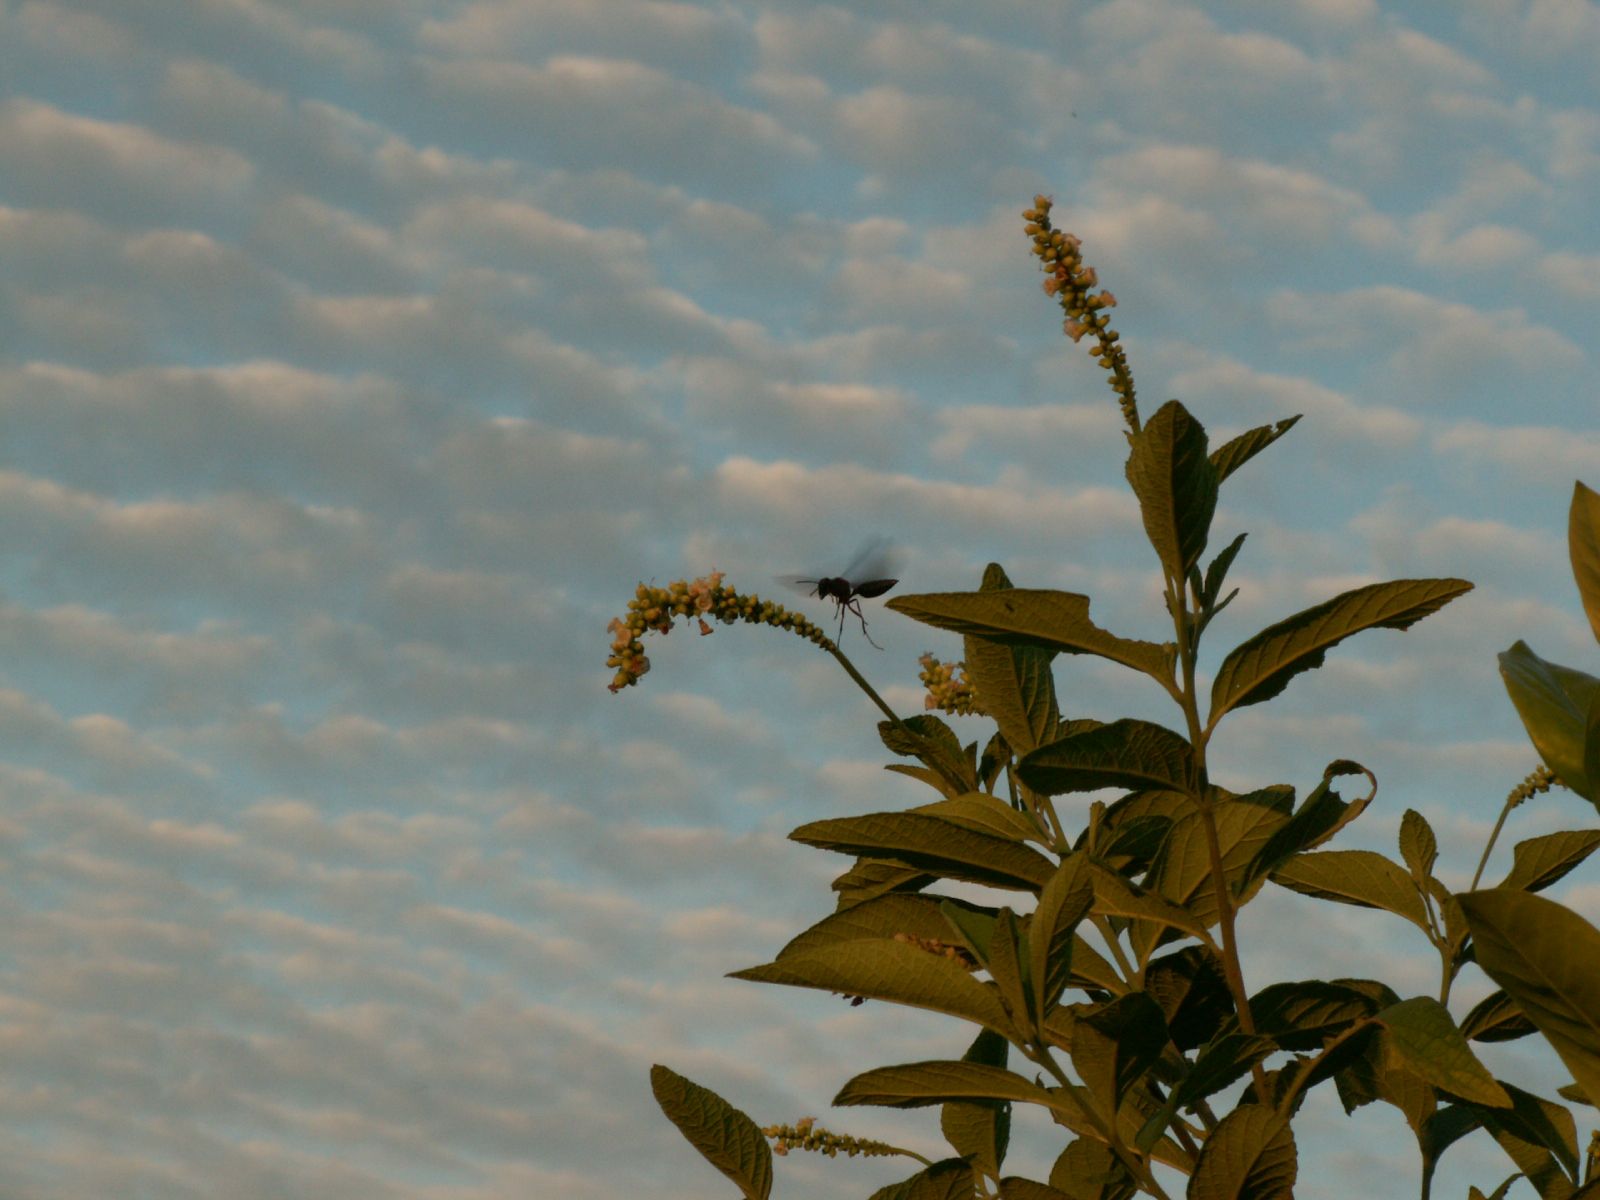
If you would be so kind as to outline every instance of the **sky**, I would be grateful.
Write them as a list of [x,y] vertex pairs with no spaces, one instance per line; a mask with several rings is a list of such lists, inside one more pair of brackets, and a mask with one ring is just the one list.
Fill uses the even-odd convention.
[[[610,695],[607,628],[636,588],[720,571],[739,589],[772,595],[774,575],[836,571],[865,536],[895,540],[903,593],[971,589],[994,560],[1020,585],[1088,593],[1096,621],[1126,636],[1165,640],[1156,563],[1121,471],[1126,448],[1115,398],[1042,289],[1019,213],[1044,192],[1110,291],[1145,415],[1176,396],[1221,440],[1298,412],[1301,423],[1224,485],[1211,547],[1249,531],[1200,672],[1257,629],[1346,589],[1390,577],[1462,576],[1477,589],[1411,630],[1358,636],[1274,701],[1230,716],[1213,743],[1213,777],[1238,791],[1282,781],[1309,792],[1332,759],[1356,758],[1379,778],[1377,800],[1339,845],[1390,851],[1406,807],[1433,822],[1446,883],[1464,888],[1505,795],[1537,762],[1498,679],[1495,655],[1522,637],[1546,659],[1600,671],[1565,555],[1573,480],[1600,487],[1596,342],[1600,326],[1600,8],[1587,2],[897,0],[0,0],[0,1196],[5,1199],[678,1200],[732,1192],[655,1110],[647,1079],[655,1061],[715,1088],[765,1124],[804,1116],[940,1156],[935,1114],[828,1108],[839,1085],[867,1066],[960,1055],[972,1031],[944,1018],[727,979],[827,913],[843,859],[786,840],[806,820],[907,807],[933,798],[884,766],[874,710],[829,657],[792,635],[745,625],[652,640],[641,686]],[[1383,977],[1408,996],[1437,990],[1432,951],[1400,920],[1267,889],[1241,919],[1249,984],[1344,974]],[[1302,1197],[1408,1194],[1418,1170],[1409,1134],[1393,1109],[1344,1114],[1319,1092],[1299,1122]],[[900,712],[921,710],[917,655],[959,658],[960,642],[869,603],[845,650]],[[1078,657],[1055,669],[1068,715],[1178,721],[1169,701],[1116,666]],[[909,1166],[792,1156],[778,1163],[777,1197],[860,1198]],[[1556,791],[1515,812],[1486,878],[1498,879],[1516,839],[1595,823],[1591,806]],[[1512,1168],[1485,1138],[1451,1150],[1436,1195],[1492,1189]],[[1566,1078],[1535,1040],[1484,1049],[1497,1072],[1547,1092]],[[1041,1178],[1061,1142],[1027,1113],[1009,1166]],[[1600,921],[1600,876],[1591,864],[1549,893]],[[1469,968],[1457,989],[1457,1016],[1489,989]],[[818,621],[825,602],[785,597]]]

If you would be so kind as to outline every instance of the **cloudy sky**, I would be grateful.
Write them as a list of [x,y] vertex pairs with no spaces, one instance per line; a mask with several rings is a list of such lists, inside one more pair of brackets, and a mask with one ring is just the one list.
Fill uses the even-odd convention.
[[[1502,799],[1535,761],[1497,678],[1494,655],[1522,636],[1543,656],[1594,671],[1600,662],[1565,561],[1565,513],[1575,477],[1600,488],[1596,350],[1600,321],[1600,9],[1585,0],[1424,2],[955,0],[0,0],[0,1040],[0,1197],[684,1200],[729,1191],[654,1110],[646,1070],[656,1060],[718,1088],[765,1123],[806,1115],[938,1154],[933,1116],[826,1109],[839,1083],[867,1065],[960,1054],[969,1032],[948,1021],[728,980],[826,912],[839,859],[784,840],[801,821],[924,802],[910,781],[883,773],[873,711],[831,660],[797,638],[748,626],[654,640],[643,686],[610,696],[606,628],[638,583],[723,571],[744,590],[841,563],[869,533],[903,547],[902,591],[970,588],[991,559],[1020,583],[1089,593],[1099,622],[1131,637],[1165,638],[1153,560],[1125,483],[1116,403],[1042,291],[1018,213],[1044,191],[1112,291],[1146,415],[1176,395],[1220,438],[1298,412],[1300,426],[1226,485],[1212,545],[1250,531],[1205,662],[1269,622],[1349,587],[1392,576],[1463,575],[1478,589],[1410,632],[1368,634],[1218,735],[1215,772],[1229,786],[1314,785],[1329,759],[1356,757],[1379,776],[1379,799],[1343,844],[1388,850],[1408,805],[1439,830],[1445,879],[1464,886]],[[1268,891],[1244,920],[1250,982],[1357,973],[1430,994],[1436,967],[1402,921]],[[1415,1154],[1392,1109],[1344,1117],[1326,1096],[1302,1120],[1302,1196],[1409,1192]],[[869,605],[878,652],[853,639],[861,667],[902,711],[920,709],[916,656],[960,644]],[[1166,700],[1113,667],[1075,659],[1056,672],[1070,714],[1174,720]],[[859,1198],[903,1166],[785,1160],[779,1197]],[[1447,1157],[1440,1195],[1492,1187],[1511,1170],[1491,1144]],[[1508,841],[1592,822],[1594,810],[1561,792],[1515,814]],[[1489,1053],[1495,1067],[1546,1088],[1561,1080],[1534,1044]],[[1013,1166],[1048,1170],[1050,1132],[1023,1120]],[[1600,919],[1594,868],[1553,893]]]

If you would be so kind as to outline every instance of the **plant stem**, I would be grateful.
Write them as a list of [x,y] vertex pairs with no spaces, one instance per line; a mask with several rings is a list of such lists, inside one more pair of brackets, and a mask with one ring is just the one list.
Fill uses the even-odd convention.
[[[1181,702],[1194,755],[1195,775],[1195,794],[1206,839],[1221,938],[1224,975],[1234,1002],[1241,1032],[1254,1035],[1255,1029],[1237,946],[1234,903],[1228,887],[1212,804],[1208,796],[1209,783],[1205,763],[1206,733],[1201,727],[1196,703],[1194,678],[1198,639],[1191,639],[1190,614],[1186,606],[1183,586],[1169,578],[1167,582],[1167,601],[1174,623],[1182,674]],[[1264,1069],[1257,1063],[1251,1069],[1255,1091],[1263,1104],[1269,1099]]]
[[1023,1049],[1027,1057],[1050,1072],[1086,1122],[1105,1140],[1108,1147],[1145,1191],[1159,1200],[1171,1200],[1155,1179],[1147,1164],[1121,1142],[1114,1125],[1108,1128],[1095,1111],[1080,1097],[1069,1079],[1046,1047],[1041,1045],[1036,1053]]
[[1473,891],[1477,889],[1490,855],[1510,811],[1536,793],[1548,790],[1555,777],[1542,763],[1509,793],[1481,857],[1468,891]]
[[826,647],[854,681],[888,718],[894,724],[910,731],[899,716],[893,711],[844,654],[835,643],[829,642]]
[[1133,987],[1138,988],[1142,986],[1142,974],[1133,967],[1125,955],[1120,943],[1120,939],[1110,925],[1109,921],[1103,914],[1095,913],[1091,918],[1127,982]]

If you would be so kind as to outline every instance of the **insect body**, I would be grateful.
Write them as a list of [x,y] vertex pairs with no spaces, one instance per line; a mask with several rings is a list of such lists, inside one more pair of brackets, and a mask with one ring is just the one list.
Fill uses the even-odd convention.
[[879,578],[891,571],[892,548],[885,538],[872,538],[865,543],[842,575],[810,579],[791,578],[784,581],[802,590],[809,589],[808,594],[831,600],[835,603],[839,614],[839,633],[841,637],[846,612],[856,615],[870,644],[881,649],[870,637],[860,605],[861,598],[873,598],[885,593],[898,583],[898,578]]

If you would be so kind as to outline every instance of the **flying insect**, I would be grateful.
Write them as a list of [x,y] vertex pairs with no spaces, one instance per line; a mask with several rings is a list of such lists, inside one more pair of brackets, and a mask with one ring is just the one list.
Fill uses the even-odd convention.
[[870,636],[860,604],[862,598],[874,598],[885,593],[898,583],[898,578],[890,577],[895,570],[896,550],[887,538],[876,536],[865,541],[844,571],[840,575],[815,578],[782,577],[781,582],[806,594],[832,600],[837,607],[839,618],[838,636],[842,636],[846,612],[857,616],[864,636],[874,647],[882,649]]

